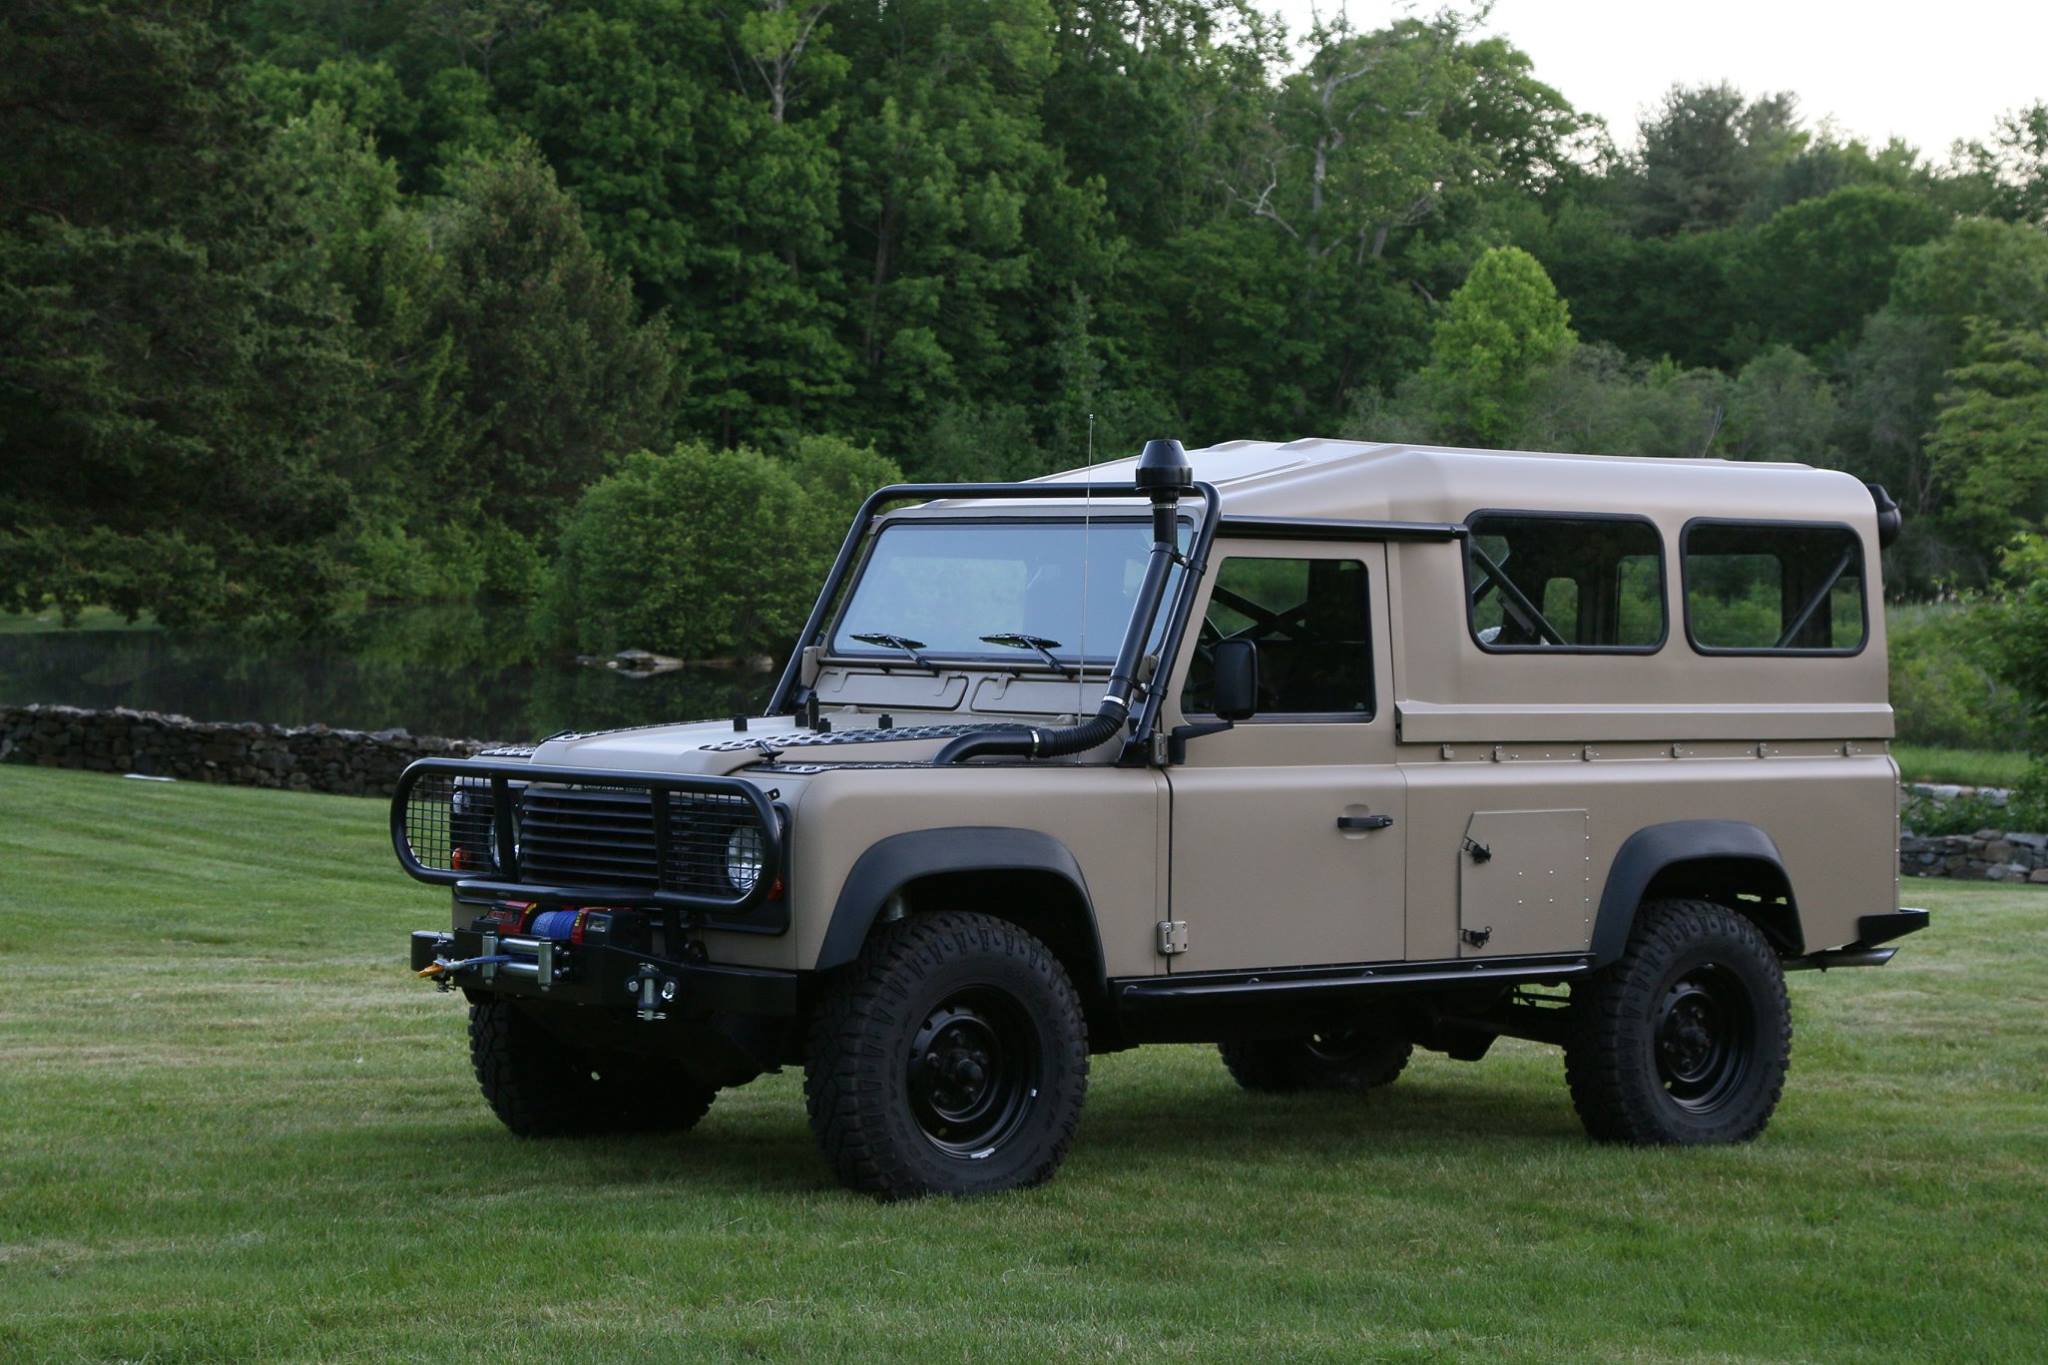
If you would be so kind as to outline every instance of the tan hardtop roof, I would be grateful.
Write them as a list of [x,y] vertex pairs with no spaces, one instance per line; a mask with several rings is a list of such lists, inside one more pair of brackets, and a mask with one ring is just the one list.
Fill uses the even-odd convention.
[[[1288,442],[1231,441],[1186,452],[1197,478],[1215,484],[1226,516],[1384,521],[1459,522],[1482,508],[1634,513],[1670,522],[1701,515],[1862,523],[1875,516],[1870,494],[1858,480],[1847,474],[1801,464],[1486,450],[1309,438]],[[1128,483],[1136,457],[1045,475],[1044,482]],[[952,501],[928,506],[948,511],[1057,506],[1072,511],[1073,503]]]

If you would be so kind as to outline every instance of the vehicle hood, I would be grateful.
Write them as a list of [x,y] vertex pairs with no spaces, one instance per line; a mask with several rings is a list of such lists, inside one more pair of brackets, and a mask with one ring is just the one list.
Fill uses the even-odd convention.
[[530,761],[540,766],[701,775],[723,775],[767,761],[808,765],[927,762],[951,739],[963,733],[1014,727],[1015,722],[974,722],[878,729],[861,717],[841,728],[821,732],[800,728],[787,716],[748,719],[746,731],[737,731],[732,720],[646,726],[591,732],[565,732],[537,744]]

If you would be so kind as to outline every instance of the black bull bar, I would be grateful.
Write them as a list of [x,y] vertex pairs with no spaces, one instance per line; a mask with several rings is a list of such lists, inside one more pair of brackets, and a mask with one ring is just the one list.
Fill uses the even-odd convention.
[[[650,907],[743,914],[766,900],[781,883],[785,868],[786,841],[782,818],[768,793],[751,782],[729,777],[579,769],[519,762],[429,758],[413,762],[401,775],[390,808],[392,845],[402,868],[419,882],[450,886],[468,898],[520,900],[545,904]],[[520,805],[528,787],[552,793],[645,796],[649,840],[639,874],[619,885],[530,879],[520,864]],[[725,838],[744,827],[759,835],[760,869],[743,890],[724,878]],[[704,885],[711,857],[716,859],[716,890]]]

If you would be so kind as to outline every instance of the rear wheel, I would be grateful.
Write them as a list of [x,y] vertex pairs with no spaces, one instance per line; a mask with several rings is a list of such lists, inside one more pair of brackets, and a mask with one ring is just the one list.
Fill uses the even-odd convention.
[[1689,1145],[1744,1142],[1762,1132],[1774,1110],[1788,1069],[1791,1025],[1782,969],[1770,946],[1752,922],[1727,907],[1700,901],[1659,901],[1642,906],[1622,958],[1573,991],[1565,1068],[1575,1107],[1591,1137],[1629,1143]]
[[573,1136],[610,1132],[680,1132],[692,1127],[705,1115],[717,1091],[653,1059],[577,1048],[557,1038],[508,1000],[484,999],[470,1005],[469,1036],[472,1065],[485,1098],[506,1128],[523,1137]]
[[1231,1076],[1246,1090],[1273,1093],[1307,1090],[1362,1091],[1392,1083],[1405,1069],[1413,1049],[1405,1040],[1383,1038],[1360,1030],[1339,1028],[1321,1031],[1296,1039],[1224,1042],[1218,1047]]
[[805,1085],[808,1115],[822,1152],[844,1184],[886,1197],[982,1193],[1034,1185],[1050,1178],[1064,1158],[1078,1124],[1088,1070],[1087,1038],[1079,998],[1061,964],[1039,939],[1011,923],[982,914],[948,912],[914,918],[883,928],[821,1002],[811,1026]]

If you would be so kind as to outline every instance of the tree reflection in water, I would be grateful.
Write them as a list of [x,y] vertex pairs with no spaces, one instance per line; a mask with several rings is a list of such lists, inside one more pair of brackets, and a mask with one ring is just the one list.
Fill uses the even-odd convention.
[[731,669],[692,668],[639,679],[581,664],[537,642],[525,606],[439,606],[372,610],[305,637],[220,631],[58,630],[0,634],[0,703],[58,703],[97,708],[120,706],[185,714],[195,719],[310,724],[373,730],[400,726],[414,733],[497,740],[525,740],[558,731],[728,716],[763,705],[776,675]]

